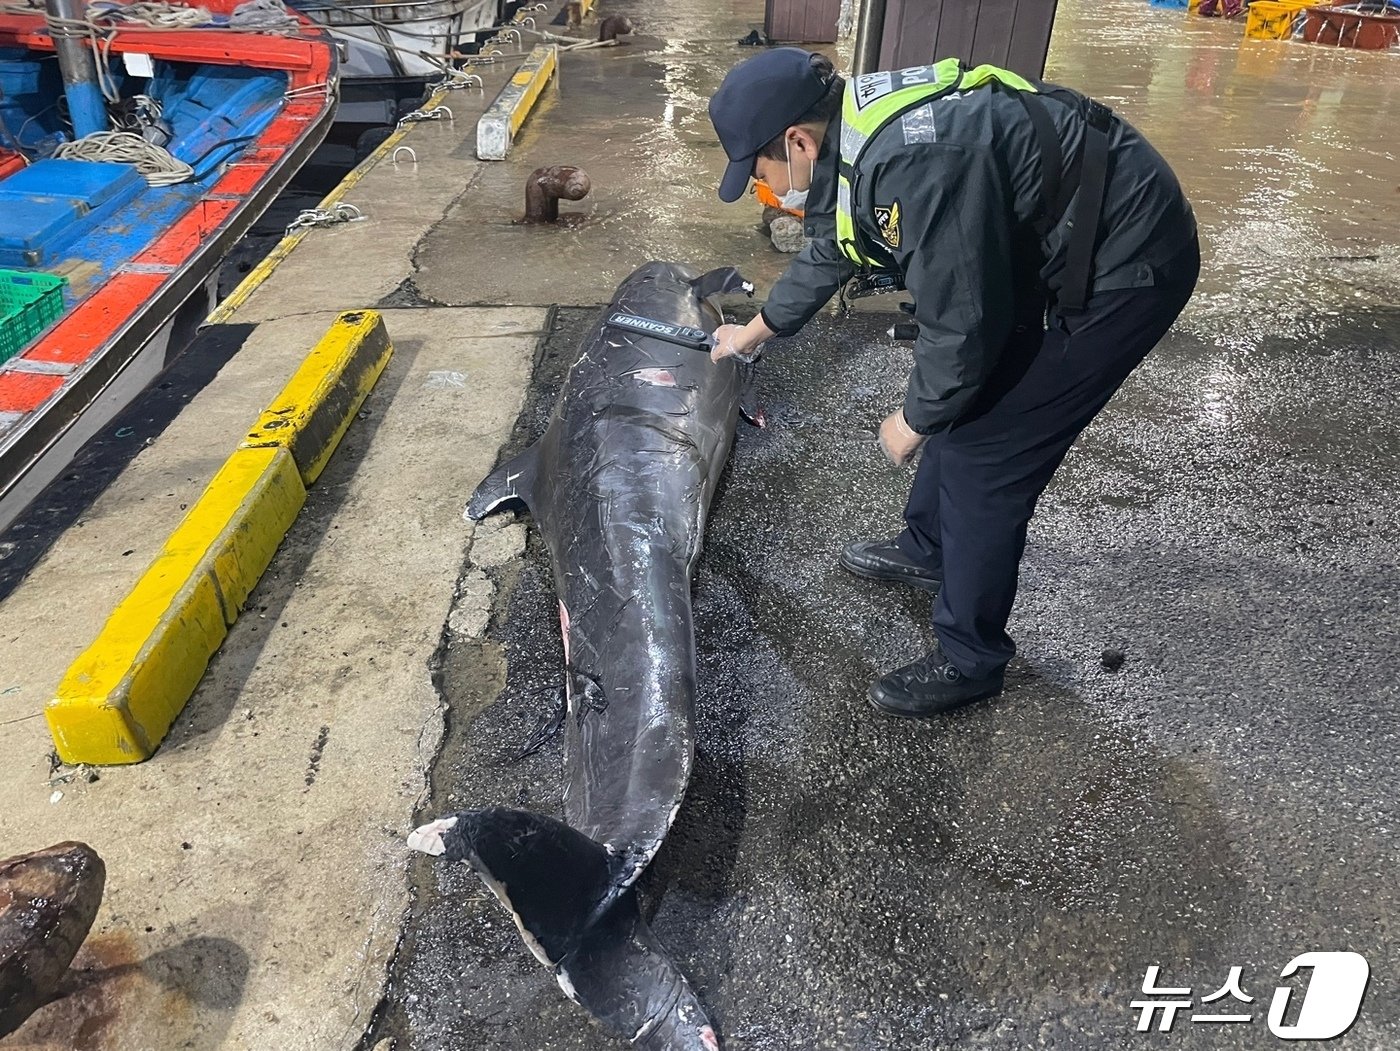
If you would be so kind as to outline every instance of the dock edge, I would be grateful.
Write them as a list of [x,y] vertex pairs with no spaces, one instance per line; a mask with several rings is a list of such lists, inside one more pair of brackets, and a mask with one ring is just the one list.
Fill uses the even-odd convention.
[[[303,227],[285,234],[265,257],[256,264],[230,293],[214,308],[204,321],[205,326],[229,322],[233,316],[270,277],[309,233],[311,228]],[[318,202],[317,210],[331,210],[347,196],[370,171],[402,144],[402,140],[417,127],[417,123],[407,123],[399,126]],[[444,103],[451,93],[444,88],[436,91],[420,105],[421,110],[430,110]]]

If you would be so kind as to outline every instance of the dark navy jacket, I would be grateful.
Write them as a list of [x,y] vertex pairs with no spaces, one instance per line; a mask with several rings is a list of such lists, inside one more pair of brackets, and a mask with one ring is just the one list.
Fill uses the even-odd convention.
[[[1043,323],[1044,287],[1054,288],[1063,263],[1073,200],[1043,240],[1031,227],[1042,203],[1039,149],[1025,109],[1008,88],[984,87],[934,100],[896,119],[871,140],[860,161],[863,187],[854,217],[869,244],[887,251],[914,300],[920,330],[904,411],[915,430],[930,434],[951,425],[965,411],[996,364],[1003,346],[1016,324]],[[1196,238],[1196,220],[1172,170],[1145,138],[1126,122],[1116,118],[1111,131],[1109,176],[1094,262],[1093,291],[1102,292],[1172,283],[1171,265]],[[766,323],[781,335],[799,330],[856,272],[834,242],[840,120],[829,126],[808,199],[805,223],[809,242],[774,287],[762,312]],[[1049,96],[1044,99],[1060,133],[1066,170],[1079,150],[1085,125],[1076,110]],[[898,226],[889,222],[897,203]]]

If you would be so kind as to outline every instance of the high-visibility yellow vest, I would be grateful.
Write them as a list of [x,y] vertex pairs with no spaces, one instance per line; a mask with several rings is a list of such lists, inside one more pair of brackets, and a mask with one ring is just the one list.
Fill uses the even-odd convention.
[[[957,58],[952,58],[930,65],[861,75],[849,80],[843,103],[836,219],[837,242],[845,256],[859,266],[878,269],[890,267],[891,260],[869,252],[857,228],[854,211],[859,205],[859,161],[867,145],[884,127],[907,112],[940,97],[994,83],[1020,91],[1037,92],[1037,86],[1013,72],[986,64],[965,70]],[[882,229],[889,229],[898,242],[899,215],[875,216]]]

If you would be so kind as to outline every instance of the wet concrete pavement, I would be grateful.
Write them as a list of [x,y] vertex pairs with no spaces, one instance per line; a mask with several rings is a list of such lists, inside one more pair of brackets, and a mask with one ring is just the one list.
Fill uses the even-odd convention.
[[1148,6],[1132,0],[1096,4],[1074,2],[1060,6],[1046,74],[1100,98],[1141,128],[1177,170],[1203,228],[1204,265],[1201,286],[1184,321],[1210,336],[1208,342],[1220,351],[1249,350],[1268,333],[1324,336],[1333,321],[1360,306],[1395,303],[1395,275],[1400,264],[1400,155],[1393,127],[1400,104],[1400,50],[1378,53],[1243,38],[1240,22],[1188,17],[1178,10]]
[[[1012,632],[1022,646],[1001,699],[928,725],[883,720],[863,700],[869,679],[927,649],[929,598],[845,577],[833,560],[845,540],[894,530],[909,478],[879,459],[872,430],[901,394],[910,356],[881,337],[887,321],[821,318],[798,339],[774,343],[762,372],[771,427],[741,430],[696,582],[699,757],[687,803],[643,890],[654,927],[691,977],[731,1049],[1278,1047],[1264,1019],[1285,964],[1305,950],[1355,950],[1369,958],[1373,979],[1359,1022],[1335,1047],[1400,1047],[1396,949],[1397,639],[1396,489],[1400,484],[1394,279],[1400,233],[1396,58],[1241,39],[1241,27],[1127,1],[1063,4],[1047,75],[1099,95],[1141,127],[1180,171],[1201,219],[1207,269],[1188,313],[1066,461],[1034,521]],[[704,122],[704,101],[739,50],[744,11],[616,1],[648,34],[627,52],[572,56],[559,94],[510,164],[490,168],[420,246],[416,288],[440,301],[601,302],[638,260],[681,255],[700,267],[738,261],[764,283],[782,268],[739,209],[722,210],[711,194],[721,161]],[[379,1033],[414,1051],[613,1048],[526,953],[509,918],[467,869],[415,861],[418,892]],[[560,743],[515,762],[513,757],[555,708],[562,664],[548,560],[533,531],[525,558],[486,568],[501,597],[488,639],[449,644],[441,675],[451,723],[425,816],[494,803],[558,811]],[[566,231],[510,227],[523,174],[539,163],[588,166],[597,189]],[[1156,963],[1165,985],[1191,987],[1202,1012],[1251,1011],[1249,1024],[1178,1023],[1170,1035],[1134,1032],[1145,970]],[[542,433],[562,365],[593,313],[561,310],[511,449]],[[469,240],[482,255],[505,251],[524,264],[511,270],[448,272],[448,245]],[[1237,965],[1253,1005],[1200,1006]],[[1126,655],[1117,672],[1100,662],[1105,649]]]
[[[754,52],[735,43],[762,20],[761,6],[746,1],[717,5],[627,0],[611,2],[599,14],[626,13],[639,30],[621,46],[566,54],[558,82],[523,129],[509,161],[483,167],[465,194],[420,244],[414,258],[416,289],[427,299],[440,303],[589,304],[609,301],[615,286],[644,260],[681,256],[699,270],[743,261],[749,277],[767,286],[781,273],[787,258],[771,250],[756,229],[760,210],[752,201],[740,207],[722,205],[714,191],[724,158],[707,118],[708,100],[730,65]],[[592,175],[593,191],[581,203],[561,202],[565,221],[560,229],[519,225],[526,176],[537,166],[577,164]],[[491,265],[496,259],[511,259],[512,266]],[[461,245],[472,246],[463,265]]]
[[[1202,225],[1206,268],[1192,312],[1222,349],[1247,348],[1267,333],[1319,333],[1331,318],[1360,305],[1391,302],[1400,249],[1400,158],[1392,129],[1400,104],[1400,55],[1244,39],[1240,22],[1198,18],[1133,0],[1067,0],[1061,5],[1045,75],[1100,97],[1144,130],[1179,172]],[[705,113],[709,98],[730,66],[753,53],[734,42],[762,19],[760,5],[746,2],[706,5],[645,0],[609,0],[605,12],[625,13],[640,28],[622,47],[570,53],[557,85],[524,129],[510,160],[477,170],[469,188],[417,246],[413,282],[424,298],[438,303],[583,304],[603,302],[638,261],[681,255],[698,267],[741,263],[763,289],[780,274],[786,262],[755,231],[759,208],[751,202],[726,207],[713,194],[724,160]],[[593,175],[593,191],[585,201],[562,205],[569,219],[560,230],[519,225],[526,174],[547,164],[579,164]]]

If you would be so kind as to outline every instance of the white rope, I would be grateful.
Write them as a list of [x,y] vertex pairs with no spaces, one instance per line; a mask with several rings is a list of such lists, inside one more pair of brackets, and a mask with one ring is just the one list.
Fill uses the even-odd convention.
[[615,38],[614,39],[605,41],[584,41],[565,46],[561,46],[559,50],[568,52],[579,50],[618,46],[622,42]]
[[328,94],[331,86],[329,82],[318,82],[288,89],[283,95],[284,99],[290,101],[300,98],[322,97]]
[[171,186],[186,181],[194,175],[192,167],[175,157],[166,150],[133,133],[108,131],[94,133],[77,140],[61,144],[54,152],[56,158],[95,162],[133,163],[151,186]]
[[[92,35],[93,29],[92,24],[83,20],[59,18],[45,15],[50,35],[56,39],[64,38],[73,39],[83,39]],[[0,8],[7,13],[21,13],[12,8]]]
[[99,26],[106,22],[145,26],[162,29],[189,28],[207,25],[213,20],[210,12],[205,8],[165,2],[161,0],[139,0],[139,2],[127,4],[99,0],[88,6],[85,13],[88,21]]
[[527,32],[549,41],[564,44],[574,44],[586,42],[578,38],[551,32],[533,27],[533,19],[530,19],[531,25],[527,26],[519,22],[509,23],[498,33],[496,39],[501,40],[505,39],[507,33],[512,33],[518,38],[520,32]]
[[235,8],[230,17],[229,24],[231,28],[280,32],[300,30],[300,22],[288,12],[282,0],[247,0]]

